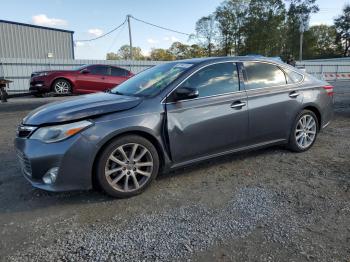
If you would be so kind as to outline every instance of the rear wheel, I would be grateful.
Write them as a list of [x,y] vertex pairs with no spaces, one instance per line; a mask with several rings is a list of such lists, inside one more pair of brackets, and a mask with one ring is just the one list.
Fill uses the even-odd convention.
[[153,144],[144,138],[136,135],[131,135],[129,136],[125,136],[113,141],[104,150],[98,160],[97,167],[97,179],[99,184],[106,193],[114,197],[122,198],[134,196],[144,191],[156,176],[158,174],[159,166],[159,156]]
[[72,89],[71,89],[72,87],[69,81],[68,81],[64,79],[59,79],[55,81],[53,85],[53,92],[58,95],[67,95],[71,93]]
[[319,130],[318,121],[317,117],[312,111],[308,110],[303,110],[297,117],[292,130],[290,136],[288,147],[293,151],[298,152],[303,152],[311,148],[315,141]]

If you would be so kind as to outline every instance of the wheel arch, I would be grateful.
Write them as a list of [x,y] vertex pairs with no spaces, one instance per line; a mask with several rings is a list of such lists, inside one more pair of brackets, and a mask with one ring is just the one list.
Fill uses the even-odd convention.
[[302,109],[305,110],[309,110],[311,111],[316,115],[318,124],[318,130],[320,130],[322,126],[322,116],[320,110],[316,105],[310,104],[308,105],[307,105]]

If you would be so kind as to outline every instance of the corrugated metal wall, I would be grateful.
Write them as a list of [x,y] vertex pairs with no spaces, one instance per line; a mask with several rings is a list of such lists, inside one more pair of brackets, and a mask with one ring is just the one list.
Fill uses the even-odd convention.
[[13,81],[10,85],[9,93],[15,93],[27,92],[29,88],[29,84],[30,78],[31,73],[36,71],[51,70],[68,70],[76,68],[83,65],[92,64],[101,64],[116,65],[131,71],[134,73],[138,73],[150,67],[151,67],[164,62],[156,61],[136,61],[114,60],[84,60],[62,59],[22,59],[0,58],[0,76]]
[[0,58],[41,58],[43,59],[48,57],[48,53],[52,53],[54,58],[67,59],[74,59],[73,43],[72,38],[73,32],[50,29],[8,22],[0,21]]

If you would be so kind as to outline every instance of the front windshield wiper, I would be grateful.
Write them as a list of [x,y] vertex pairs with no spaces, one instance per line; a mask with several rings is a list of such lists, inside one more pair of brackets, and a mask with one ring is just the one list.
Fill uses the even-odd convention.
[[109,92],[110,93],[117,95],[126,95],[118,91],[113,91],[113,93],[110,89]]

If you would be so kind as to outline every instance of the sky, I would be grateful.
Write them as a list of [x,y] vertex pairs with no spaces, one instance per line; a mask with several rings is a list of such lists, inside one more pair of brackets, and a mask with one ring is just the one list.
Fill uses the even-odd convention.
[[[1,0],[1,11],[0,19],[65,29],[74,31],[75,49],[75,55],[77,59],[105,59],[107,52],[117,52],[120,46],[128,43],[128,29],[126,25],[117,30],[108,36],[95,41],[87,42],[82,42],[78,40],[91,39],[109,31],[123,22],[127,14],[148,22],[186,33],[194,33],[196,20],[213,12],[223,0],[129,0],[125,1],[117,0],[45,0]],[[144,54],[148,55],[152,48],[168,48],[173,42],[178,41],[190,44],[194,40],[189,40],[187,36],[154,28],[132,19],[131,24],[132,29],[133,45],[141,48]],[[309,25],[322,24],[333,24],[333,19],[340,15],[345,4],[349,4],[350,0],[317,0],[321,12],[312,15]]]

